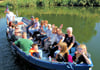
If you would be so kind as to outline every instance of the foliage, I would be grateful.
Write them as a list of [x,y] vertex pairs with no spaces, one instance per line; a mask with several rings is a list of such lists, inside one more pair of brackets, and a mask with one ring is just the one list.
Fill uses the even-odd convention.
[[15,7],[17,6],[22,7],[27,7],[34,6],[32,7],[41,6],[45,6],[43,7],[52,6],[100,6],[100,0],[4,0],[6,1],[0,4],[6,6],[6,4],[10,4],[8,5]]

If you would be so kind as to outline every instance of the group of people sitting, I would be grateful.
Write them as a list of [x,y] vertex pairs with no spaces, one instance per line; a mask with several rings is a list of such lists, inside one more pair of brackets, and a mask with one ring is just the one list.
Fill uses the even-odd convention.
[[[78,45],[76,41],[75,42],[75,37],[72,32],[73,32],[73,31],[72,27],[68,27],[67,30],[66,28],[67,34],[65,34],[62,32],[63,24],[60,25],[60,27],[58,27],[54,24],[48,24],[48,21],[46,20],[41,20],[41,23],[39,23],[39,18],[35,18],[32,15],[31,19],[31,22],[27,25],[25,25],[26,30],[19,27],[19,25],[11,25],[14,23],[10,21],[7,28],[7,34],[11,41],[13,41],[13,45],[16,45],[23,50],[26,54],[30,54],[32,56],[39,58],[41,58],[38,49],[39,46],[41,46],[41,47],[45,53],[49,53],[48,56],[48,57],[50,56],[55,59],[57,59],[54,61],[65,62],[73,62],[73,61],[77,63],[81,63],[82,62],[87,64],[91,64],[90,55],[88,54],[86,45],[82,44]],[[38,41],[38,44],[33,43],[36,41]],[[30,35],[30,37],[27,36]]]

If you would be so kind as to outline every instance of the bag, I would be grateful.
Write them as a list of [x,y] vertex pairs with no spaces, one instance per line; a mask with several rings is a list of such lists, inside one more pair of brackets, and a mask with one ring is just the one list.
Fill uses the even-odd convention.
[[71,55],[68,55],[68,62],[74,63],[73,62],[73,60]]

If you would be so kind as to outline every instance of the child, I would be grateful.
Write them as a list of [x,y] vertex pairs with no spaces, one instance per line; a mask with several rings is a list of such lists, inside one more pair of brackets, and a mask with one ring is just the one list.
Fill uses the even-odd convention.
[[31,56],[33,56],[39,58],[40,58],[38,47],[38,45],[36,44],[32,44],[32,47],[29,52],[30,52]]

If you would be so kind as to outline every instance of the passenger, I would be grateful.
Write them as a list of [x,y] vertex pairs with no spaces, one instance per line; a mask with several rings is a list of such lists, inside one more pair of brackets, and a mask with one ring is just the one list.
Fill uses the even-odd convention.
[[29,32],[33,35],[35,31],[38,31],[40,26],[39,19],[40,18],[35,18],[35,20],[34,25],[33,25],[29,28]]
[[39,58],[40,58],[38,47],[38,45],[36,44],[32,44],[32,47],[29,51],[32,57],[33,56]]
[[15,42],[17,40],[22,38],[22,31],[18,28],[20,27],[16,27],[14,33],[11,37],[11,41]]
[[36,16],[34,26],[35,29],[39,29],[40,25],[38,16],[37,18]]
[[52,33],[50,37],[52,38],[50,40],[52,45],[55,44],[53,43],[57,41],[56,27],[55,26],[52,30]]
[[27,33],[29,33],[29,27],[33,25],[34,27],[34,20],[35,22],[34,17],[35,16],[31,16],[31,22],[27,25],[26,30],[27,28]]
[[[73,53],[75,53],[76,50],[74,49],[76,49],[75,44],[75,38],[73,34],[72,35],[73,30],[72,27],[68,27],[67,30],[67,34],[65,34],[65,37],[64,42],[66,42],[68,46],[69,53],[72,54],[73,57],[75,55]],[[72,52],[72,48],[74,51]]]
[[45,26],[44,25],[44,20],[41,20],[41,27]]
[[60,52],[56,55],[56,60],[60,62],[73,62],[71,54],[70,56],[69,53],[67,49],[67,44],[65,42],[61,42],[60,44],[59,42],[59,48]]
[[58,44],[61,42],[63,42],[64,38],[62,35],[62,31],[58,28],[57,29],[57,41],[55,42],[54,43],[51,49],[50,50],[50,54],[48,56],[54,57],[54,53],[57,49],[58,51]]
[[[9,11],[8,7],[5,11],[7,20],[7,21],[8,26],[10,21],[11,22],[13,23],[11,24],[15,26],[15,14],[13,12]],[[16,22],[16,24],[17,24],[17,23]]]
[[50,44],[52,43],[50,41],[52,32],[51,24],[48,24],[48,29],[46,31],[47,38],[45,39],[44,40],[44,50],[47,51],[48,51],[48,47],[50,46],[47,45],[47,43]]
[[46,33],[46,31],[48,28],[48,21],[46,20],[45,19],[43,29]]
[[89,58],[90,58],[90,56],[87,52],[87,50],[86,45],[82,44],[81,44],[77,47],[77,51],[75,52],[75,56],[73,58],[74,61],[78,64],[82,62],[87,64],[91,64],[91,62]]
[[31,40],[27,39],[27,33],[25,32],[23,32],[22,37],[23,38],[19,39],[13,43],[13,45],[17,45],[17,46],[21,48],[19,49],[21,49],[27,54],[29,54],[29,51],[33,43]]
[[7,28],[7,34],[9,38],[10,40],[12,35],[13,35],[14,31],[14,26],[12,26],[12,22],[9,22],[9,26]]
[[38,40],[40,45],[41,45],[41,39],[44,37],[46,37],[46,33],[44,31],[42,25],[39,30],[40,34],[40,36],[38,36]]

